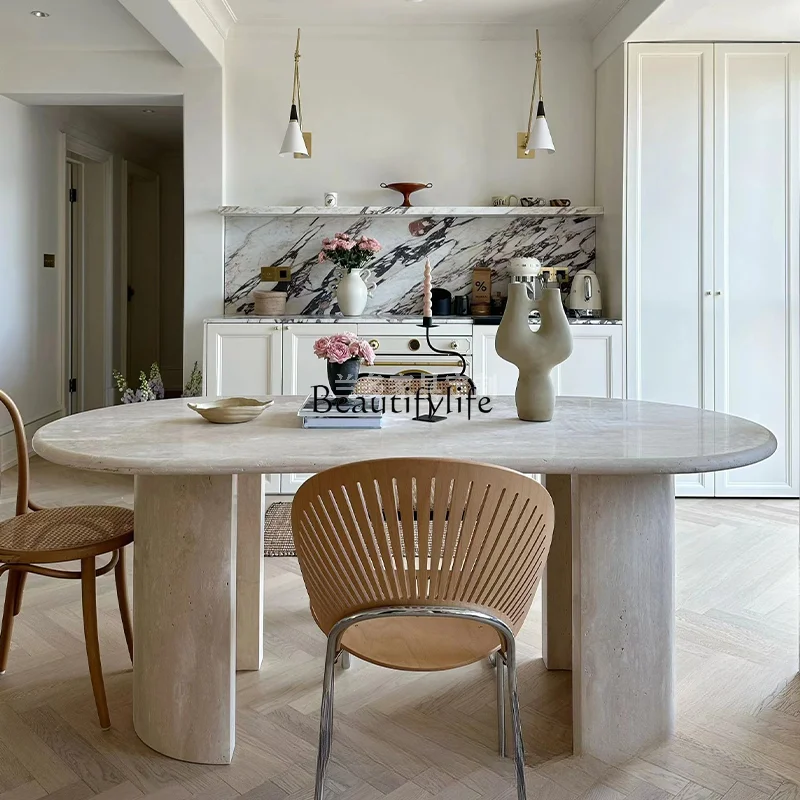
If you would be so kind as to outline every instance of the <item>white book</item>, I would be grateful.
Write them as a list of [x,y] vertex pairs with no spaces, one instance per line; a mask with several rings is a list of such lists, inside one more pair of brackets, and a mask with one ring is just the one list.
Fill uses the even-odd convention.
[[312,429],[378,429],[382,427],[383,421],[381,417],[375,417],[363,419],[342,415],[341,418],[321,417],[303,417],[303,428]]

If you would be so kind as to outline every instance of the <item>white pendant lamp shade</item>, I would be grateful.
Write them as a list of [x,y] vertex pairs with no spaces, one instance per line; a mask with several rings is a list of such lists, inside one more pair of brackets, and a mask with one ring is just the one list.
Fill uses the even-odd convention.
[[550,153],[554,153],[555,149],[553,141],[545,115],[544,102],[539,100],[536,118],[532,128],[528,143],[527,150],[542,150]]
[[302,133],[298,118],[298,114],[296,105],[292,103],[289,122],[280,151],[280,156],[300,154],[308,157],[308,151]]

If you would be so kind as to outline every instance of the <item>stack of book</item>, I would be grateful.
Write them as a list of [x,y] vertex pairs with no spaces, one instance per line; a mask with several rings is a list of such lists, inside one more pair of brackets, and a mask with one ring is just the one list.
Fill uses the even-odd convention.
[[376,429],[382,427],[384,415],[382,407],[381,398],[377,398],[378,402],[373,402],[372,396],[354,396],[324,399],[315,399],[313,394],[308,396],[298,412],[304,428],[351,429]]

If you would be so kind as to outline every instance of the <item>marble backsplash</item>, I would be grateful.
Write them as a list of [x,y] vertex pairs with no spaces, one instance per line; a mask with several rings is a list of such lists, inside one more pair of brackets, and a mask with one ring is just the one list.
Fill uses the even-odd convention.
[[520,256],[536,256],[547,267],[566,267],[571,274],[584,267],[595,268],[595,217],[432,217],[411,220],[395,217],[303,217],[227,217],[225,224],[225,315],[252,314],[253,304],[252,291],[258,286],[260,266],[292,266],[292,276],[286,310],[286,314],[330,314],[338,309],[335,298],[337,269],[332,263],[316,261],[324,238],[339,232],[375,237],[384,247],[368,265],[377,286],[365,309],[365,314],[421,314],[423,270],[426,257],[432,262],[433,285],[449,290],[453,295],[470,293],[473,267],[492,267],[493,289],[506,290],[509,258]]

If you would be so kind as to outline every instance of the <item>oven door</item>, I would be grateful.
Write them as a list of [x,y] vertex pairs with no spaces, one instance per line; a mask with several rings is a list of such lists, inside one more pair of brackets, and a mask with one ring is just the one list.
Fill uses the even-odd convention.
[[[430,355],[393,355],[385,354],[377,357],[374,365],[368,366],[362,365],[360,376],[378,375],[383,376],[406,375],[412,376],[419,375],[451,375],[455,376],[461,374],[462,364],[459,359],[446,356],[439,357]],[[472,370],[472,356],[465,356],[467,367],[466,375],[471,378]]]

